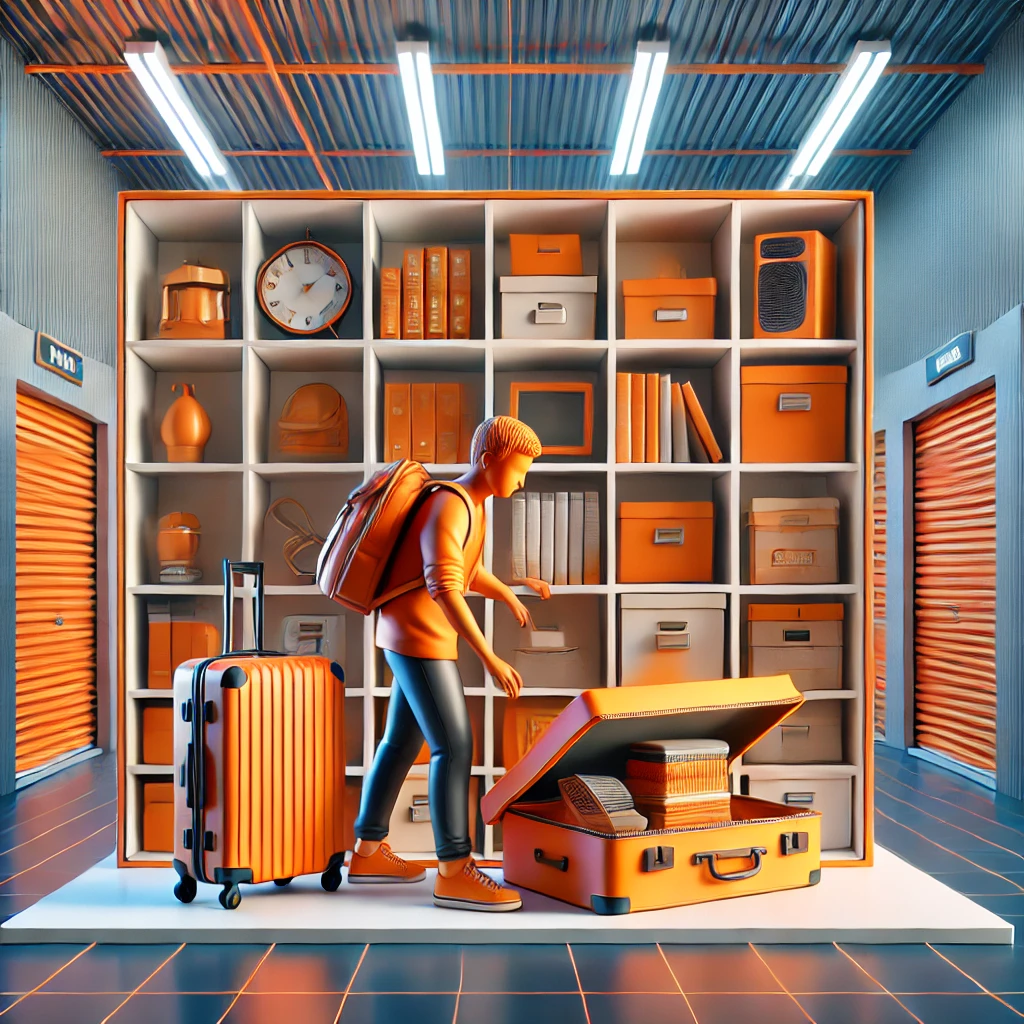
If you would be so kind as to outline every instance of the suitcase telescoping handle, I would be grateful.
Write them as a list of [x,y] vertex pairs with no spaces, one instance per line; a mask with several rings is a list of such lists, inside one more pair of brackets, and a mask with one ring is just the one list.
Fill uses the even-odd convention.
[[253,631],[254,649],[258,652],[263,652],[264,626],[264,567],[262,562],[251,562],[235,561],[225,558],[223,562],[224,585],[223,590],[224,607],[223,654],[231,653],[234,614],[233,595],[233,578],[235,573],[252,576],[256,579],[253,601]]
[[[756,847],[743,849],[708,852],[694,854],[693,863],[697,867],[706,862],[713,878],[722,882],[738,881],[753,877],[760,871],[762,864],[762,858],[767,852],[766,848]],[[729,859],[752,859],[752,865],[749,869],[731,873],[725,873],[719,872],[716,866],[716,858]]]

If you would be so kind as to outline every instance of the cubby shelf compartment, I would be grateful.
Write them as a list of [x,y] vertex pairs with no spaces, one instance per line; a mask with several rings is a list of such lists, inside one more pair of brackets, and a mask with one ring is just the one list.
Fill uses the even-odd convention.
[[[826,851],[825,861],[859,861],[870,855],[870,748],[866,745],[867,667],[864,529],[866,387],[871,341],[865,298],[870,255],[869,200],[865,194],[701,195],[445,196],[406,198],[217,195],[158,199],[131,192],[125,198],[125,275],[122,293],[125,387],[124,529],[126,633],[120,780],[126,794],[117,849],[121,864],[168,863],[169,852],[142,850],[140,804],[143,781],[171,778],[171,768],[135,764],[141,708],[172,693],[145,690],[145,601],[188,597],[202,604],[202,617],[220,626],[220,560],[224,555],[267,560],[268,642],[277,645],[285,614],[336,614],[345,635],[346,713],[355,714],[346,774],[355,787],[372,759],[379,702],[391,694],[374,641],[374,618],[355,615],[326,599],[307,577],[295,578],[281,561],[282,529],[263,517],[272,498],[293,495],[311,511],[318,533],[325,534],[351,488],[382,467],[384,383],[448,379],[466,381],[480,418],[507,410],[511,380],[586,379],[594,383],[594,454],[562,462],[550,456],[533,464],[527,490],[595,490],[601,495],[601,584],[555,587],[545,607],[528,587],[512,588],[533,609],[543,608],[551,623],[597,635],[585,685],[618,685],[620,604],[623,595],[725,594],[726,675],[740,675],[750,602],[844,602],[844,690],[808,694],[806,699],[843,701],[848,765],[735,765],[736,772],[759,778],[850,777],[854,795],[851,849]],[[849,367],[847,462],[757,464],[741,462],[741,366],[802,362],[842,363]],[[510,232],[580,233],[586,271],[599,277],[595,339],[561,342],[501,339],[499,278],[509,273]],[[838,246],[838,339],[752,339],[753,238],[760,232],[811,228],[823,231]],[[389,340],[379,338],[379,268],[397,265],[404,245],[465,243],[472,251],[472,339],[431,341]],[[838,496],[841,584],[752,586],[746,583],[745,504],[751,496]],[[693,382],[726,458],[719,463],[615,463],[615,373],[655,371]],[[714,500],[716,516],[715,583],[617,583],[619,504],[639,500]],[[283,243],[304,238],[305,228],[343,253],[353,278],[354,296],[335,337],[293,338],[279,333],[257,308],[254,281],[262,261]],[[625,339],[621,280],[661,274],[675,263],[690,277],[717,277],[715,338]],[[161,274],[171,258],[222,259],[232,278],[230,339],[161,340],[157,337]],[[345,455],[299,458],[277,449],[277,422],[284,401],[298,385],[322,379],[340,391],[349,410],[349,447]],[[153,527],[158,511],[193,510],[201,520],[204,579],[192,587],[153,582]],[[172,398],[170,383],[193,379],[216,427],[206,452],[209,464],[168,464],[159,437],[159,420]],[[472,714],[484,725],[473,773],[485,790],[501,776],[503,694],[468,652],[461,665]],[[492,572],[508,580],[510,511],[505,502],[490,502],[485,560]],[[513,647],[504,608],[472,597],[473,614],[502,657]],[[524,686],[521,699],[575,697],[580,688]],[[481,853],[488,860],[501,856],[500,830],[487,826]],[[451,479],[469,470],[468,464],[427,465],[429,473]],[[230,402],[208,405],[210,388],[228,387]]]

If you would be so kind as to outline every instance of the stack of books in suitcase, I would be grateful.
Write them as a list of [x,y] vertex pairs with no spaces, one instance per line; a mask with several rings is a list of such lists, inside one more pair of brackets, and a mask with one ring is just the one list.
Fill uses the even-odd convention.
[[633,797],[636,810],[648,818],[648,828],[652,830],[675,829],[731,820],[728,763],[729,745],[718,739],[683,739],[650,741],[631,745],[627,762],[625,785]]

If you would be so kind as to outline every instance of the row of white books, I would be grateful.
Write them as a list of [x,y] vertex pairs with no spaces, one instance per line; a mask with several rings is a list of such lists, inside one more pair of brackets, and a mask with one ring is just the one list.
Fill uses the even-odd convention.
[[540,579],[552,585],[588,585],[600,583],[600,504],[598,492],[520,492],[513,495],[512,518],[512,581],[528,578]]

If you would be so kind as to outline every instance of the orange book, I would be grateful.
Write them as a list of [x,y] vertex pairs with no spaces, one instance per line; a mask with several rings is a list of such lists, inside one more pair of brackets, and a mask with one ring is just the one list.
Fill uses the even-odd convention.
[[380,337],[384,339],[399,339],[401,335],[401,316],[402,269],[386,267],[381,269]]
[[469,250],[451,249],[449,256],[449,339],[469,340],[471,334],[471,287],[470,264],[471,254]]
[[645,425],[645,448],[646,462],[653,463],[659,462],[659,434],[660,424],[659,420],[660,400],[660,376],[657,372],[645,374],[646,392]]
[[445,339],[448,335],[448,248],[443,246],[430,247],[425,250],[425,337],[429,339]]
[[711,463],[717,463],[723,461],[723,454],[715,438],[709,422],[706,417],[690,382],[686,382],[681,385],[687,413],[691,419],[701,444],[706,452]]
[[404,251],[403,268],[403,325],[402,338],[421,341],[424,337],[423,303],[424,299],[423,249],[408,249]]
[[421,463],[432,463],[436,461],[436,385],[432,383],[413,383],[411,387],[411,428],[412,458]]
[[619,372],[616,377],[616,463],[631,463],[631,374]]
[[472,439],[477,425],[476,410],[471,407],[465,385],[460,383],[460,409],[461,429],[460,433],[458,463],[469,463],[470,459]]
[[646,418],[645,407],[646,379],[644,374],[631,374],[631,461],[641,463],[646,460],[645,451]]
[[384,410],[384,462],[391,462],[411,457],[410,384],[386,383],[385,387]]
[[459,462],[459,441],[462,428],[461,419],[461,403],[460,399],[461,385],[454,383],[437,383],[436,388],[436,463],[441,464],[453,464]]

